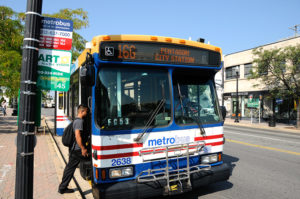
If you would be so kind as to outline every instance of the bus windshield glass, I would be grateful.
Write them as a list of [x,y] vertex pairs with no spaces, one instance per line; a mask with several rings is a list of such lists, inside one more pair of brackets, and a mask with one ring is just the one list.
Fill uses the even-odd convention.
[[173,77],[174,100],[175,118],[175,122],[180,125],[201,124],[208,124],[220,122],[220,116],[218,108],[217,101],[214,84],[212,79],[208,76],[204,76],[194,71],[190,73],[174,72]]
[[[171,120],[171,113],[170,104],[164,103],[162,107],[157,110],[158,105],[163,101],[166,102],[166,101],[170,102],[169,76],[167,70],[151,70],[144,67],[142,69],[134,68],[114,67],[110,66],[101,68],[97,76],[95,106],[96,106],[95,119],[102,130],[127,130],[139,128],[142,129],[150,118],[152,114],[155,118],[150,125],[155,127],[168,125]],[[158,113],[153,114],[153,113],[154,111]]]

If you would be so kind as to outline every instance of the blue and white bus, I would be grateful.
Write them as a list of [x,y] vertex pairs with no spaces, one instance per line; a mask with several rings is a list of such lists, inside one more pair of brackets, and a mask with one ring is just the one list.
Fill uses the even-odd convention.
[[58,94],[57,131],[61,134],[68,121],[74,119],[76,115],[78,104],[87,104],[90,108],[91,112],[84,124],[91,139],[87,143],[91,156],[91,160],[81,163],[80,167],[82,176],[86,179],[91,181],[94,198],[144,198],[178,194],[216,182],[228,180],[231,174],[231,167],[222,161],[222,155],[224,142],[223,125],[224,121],[217,97],[214,80],[214,76],[222,67],[222,55],[221,48],[199,42],[167,37],[138,35],[107,35],[94,37],[90,43],[91,47],[84,50],[78,59],[70,80],[70,88],[68,92]]

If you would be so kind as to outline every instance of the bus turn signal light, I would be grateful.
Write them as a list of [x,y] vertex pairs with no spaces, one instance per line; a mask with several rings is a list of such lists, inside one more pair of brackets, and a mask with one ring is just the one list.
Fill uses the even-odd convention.
[[95,168],[95,176],[98,181],[99,178],[99,173],[97,168]]
[[106,172],[105,169],[102,169],[101,174],[101,179],[104,180],[105,180],[106,176]]
[[170,42],[172,42],[172,39],[170,38],[165,38],[165,41]]
[[221,48],[217,47],[215,47],[215,51],[220,52],[221,50]]
[[103,40],[108,41],[106,40],[111,40],[111,37],[109,36],[105,36],[104,35]]

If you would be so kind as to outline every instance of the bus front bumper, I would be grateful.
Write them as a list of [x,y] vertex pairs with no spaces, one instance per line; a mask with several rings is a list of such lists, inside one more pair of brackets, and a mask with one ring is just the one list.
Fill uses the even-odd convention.
[[[161,180],[153,182],[139,183],[135,180],[130,180],[132,181],[127,181],[115,183],[103,184],[99,184],[93,185],[93,195],[100,198],[113,199],[120,199],[124,198],[129,199],[145,198],[154,197],[165,195],[166,180]],[[203,186],[220,181],[224,181],[228,180],[231,174],[232,169],[226,162],[224,164],[212,167],[211,166],[211,170],[201,171],[191,174],[191,178],[192,189]]]

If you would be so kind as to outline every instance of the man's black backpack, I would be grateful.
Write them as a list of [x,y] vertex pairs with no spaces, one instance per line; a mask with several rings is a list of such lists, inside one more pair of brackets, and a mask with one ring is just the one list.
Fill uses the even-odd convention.
[[69,148],[72,147],[73,144],[75,140],[75,136],[73,130],[73,122],[72,122],[64,129],[62,137],[62,141],[63,145],[69,147]]

